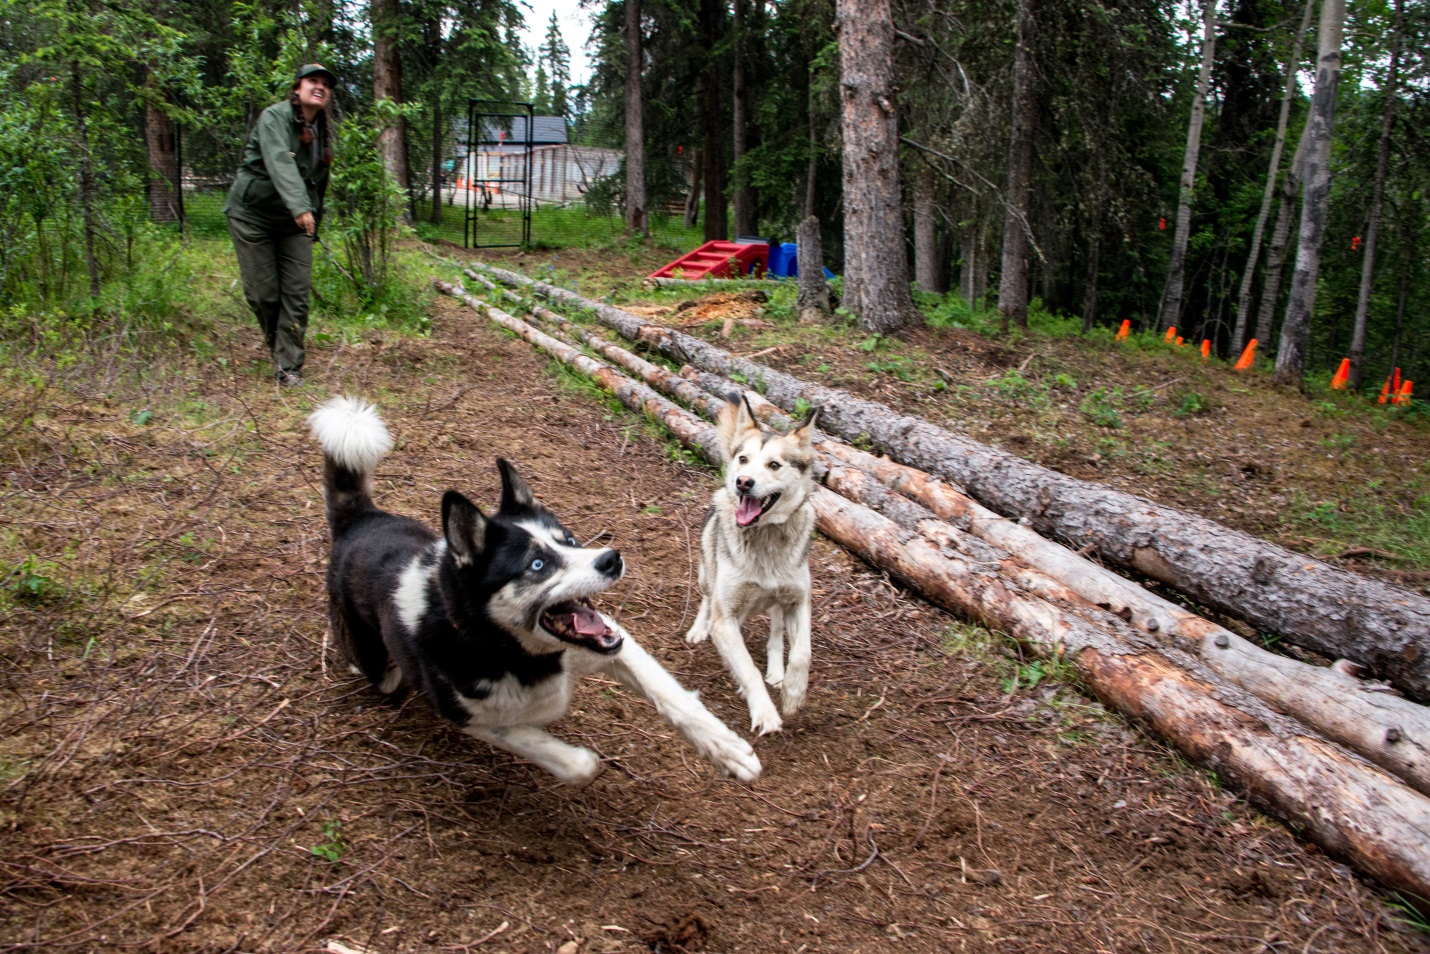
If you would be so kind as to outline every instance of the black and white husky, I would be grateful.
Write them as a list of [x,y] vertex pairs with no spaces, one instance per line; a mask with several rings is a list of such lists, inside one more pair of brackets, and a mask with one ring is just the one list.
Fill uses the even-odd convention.
[[[810,498],[814,489],[812,433],[817,411],[795,430],[783,436],[760,425],[743,396],[722,408],[716,420],[720,446],[725,459],[725,477],[707,512],[701,536],[700,584],[703,595],[697,618],[685,637],[693,645],[710,637],[731,672],[750,709],[752,730],[762,735],[780,730],[783,724],[745,644],[740,628],[749,616],[768,612],[770,623],[764,682],[781,689],[781,710],[786,718],[798,712],[805,702],[811,658],[811,585],[809,559],[815,514]],[[785,636],[789,642],[788,664],[785,660]]]
[[380,510],[371,499],[371,472],[393,444],[388,431],[371,404],[337,397],[314,412],[308,421],[325,457],[324,493],[332,543],[327,582],[331,631],[348,660],[382,693],[394,693],[404,682],[425,694],[436,710],[470,735],[525,758],[572,786],[590,782],[602,768],[597,753],[556,739],[541,728],[568,713],[576,678],[600,670],[647,697],[661,714],[722,772],[750,782],[762,769],[750,745],[711,714],[615,622],[591,606],[590,599],[618,581],[625,570],[618,550],[583,547],[534,496],[509,462],[498,460],[503,485],[499,509],[489,517],[459,492],[449,489],[442,500],[442,535],[417,521]]

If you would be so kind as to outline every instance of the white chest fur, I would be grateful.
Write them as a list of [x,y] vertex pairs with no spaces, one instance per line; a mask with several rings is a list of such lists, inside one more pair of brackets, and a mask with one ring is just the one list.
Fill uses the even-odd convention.
[[487,684],[492,690],[484,700],[463,696],[459,697],[462,706],[471,716],[472,724],[485,726],[546,725],[564,716],[570,707],[575,681],[574,675],[564,668],[561,672],[530,686],[524,685],[511,675],[504,676],[501,680]]

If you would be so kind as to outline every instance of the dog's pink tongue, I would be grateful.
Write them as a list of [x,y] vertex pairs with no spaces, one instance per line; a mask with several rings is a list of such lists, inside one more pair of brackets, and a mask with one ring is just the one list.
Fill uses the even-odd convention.
[[738,503],[736,513],[737,524],[741,526],[748,526],[760,517],[762,510],[762,503],[761,498],[750,496],[740,496]]
[[600,614],[588,606],[579,606],[573,614],[573,622],[575,631],[582,636],[593,637],[601,637],[609,634],[609,629]]

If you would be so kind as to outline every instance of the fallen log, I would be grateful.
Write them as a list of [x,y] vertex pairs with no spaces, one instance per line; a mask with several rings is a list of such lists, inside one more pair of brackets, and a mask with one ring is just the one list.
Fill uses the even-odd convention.
[[[866,560],[912,583],[936,604],[992,621],[1036,652],[1052,656],[1061,649],[1085,683],[1110,705],[1145,721],[1191,757],[1243,788],[1258,802],[1302,828],[1313,840],[1393,888],[1430,898],[1430,801],[1379,769],[1313,735],[1297,723],[1276,714],[1240,690],[1222,683],[1178,650],[1149,646],[1139,633],[1131,646],[1102,632],[1085,617],[1024,594],[991,570],[944,555],[928,540],[822,487],[813,496],[821,531]],[[632,410],[650,415],[708,460],[719,461],[714,428],[643,385],[445,282],[435,282],[438,288],[461,299],[554,356],[588,373]]]
[[[992,513],[948,485],[914,469],[872,455],[822,435],[816,445],[825,484],[847,498],[876,511],[940,547],[953,547],[979,566],[998,566],[1002,575],[1042,598],[1096,607],[1133,626],[1196,653],[1210,670],[1401,778],[1423,793],[1430,794],[1430,708],[1380,691],[1336,668],[1317,667],[1273,654],[1042,537],[1018,523]],[[713,420],[736,384],[705,374],[687,380],[606,341],[560,315],[472,274],[473,279],[518,304],[542,321],[594,348],[599,354]],[[796,423],[755,393],[745,395],[757,416],[785,430]],[[918,503],[893,498],[867,481],[877,481]]]
[[954,482],[985,506],[1005,516],[1026,520],[1041,534],[1096,551],[1103,560],[1164,582],[1206,605],[1329,657],[1350,659],[1418,699],[1430,699],[1430,601],[1416,593],[1349,572],[1215,523],[1126,493],[1072,478],[962,437],[930,423],[839,391],[805,382],[767,366],[735,357],[697,338],[643,320],[630,313],[503,269],[481,266],[503,282],[528,287],[544,297],[586,309],[628,339],[644,343],[673,358],[721,375],[737,374],[759,385],[757,389],[788,412],[800,401],[821,406],[821,425],[847,439],[872,441],[903,462]]

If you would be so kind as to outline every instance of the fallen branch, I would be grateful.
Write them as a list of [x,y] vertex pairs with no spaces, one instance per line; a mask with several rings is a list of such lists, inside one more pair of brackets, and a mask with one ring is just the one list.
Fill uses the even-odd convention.
[[544,297],[587,309],[628,339],[648,345],[677,360],[728,377],[732,372],[760,385],[759,390],[775,404],[792,413],[798,401],[822,406],[821,425],[849,440],[863,439],[880,445],[903,462],[956,483],[985,506],[1005,516],[1026,520],[1043,535],[1096,549],[1104,559],[1175,587],[1200,602],[1323,654],[1358,662],[1413,696],[1430,699],[1430,600],[1412,592],[1355,574],[1215,523],[1123,492],[1071,478],[962,437],[930,423],[840,391],[808,383],[758,363],[740,359],[697,338],[643,320],[625,311],[503,269],[481,266],[505,283],[527,287]]

